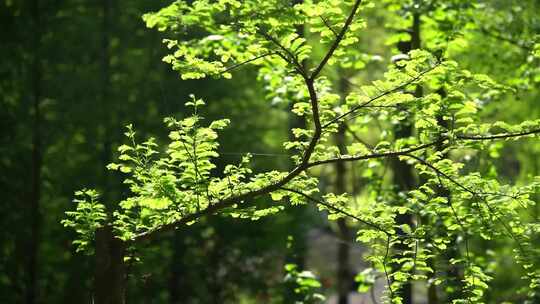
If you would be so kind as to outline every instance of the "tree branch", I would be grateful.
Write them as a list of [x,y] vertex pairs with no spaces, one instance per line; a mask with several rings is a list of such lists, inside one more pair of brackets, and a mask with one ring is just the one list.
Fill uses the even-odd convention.
[[426,74],[432,71],[443,62],[438,62],[428,69],[420,73],[416,76],[396,87],[387,91],[381,93],[373,97],[367,101],[361,104],[354,107],[348,111],[334,118],[322,126],[323,129],[337,122],[343,118],[357,111],[362,108],[367,106],[373,102],[381,98],[401,90],[422,78]]
[[269,52],[263,54],[247,60],[233,65],[226,68],[225,70],[221,71],[221,74],[229,72],[239,67],[249,63],[268,56],[276,55],[276,52]]
[[310,79],[315,79],[322,70],[332,56],[335,51],[339,46],[340,43],[343,39],[350,26],[353,21],[355,16],[362,1],[363,0],[356,0],[349,15],[339,33],[330,48],[325,55],[319,64],[311,74]]
[[480,136],[482,135],[457,135],[456,137],[457,139],[468,140],[486,140],[503,139],[515,137],[525,136],[527,135],[538,134],[540,133],[540,129],[533,129],[533,130],[516,133],[509,133],[490,135]]
[[[444,137],[436,141],[428,143],[415,147],[399,151],[393,151],[369,154],[365,155],[331,159],[316,161],[309,164],[309,160],[320,135],[320,131],[318,136],[313,137],[308,148],[305,152],[302,162],[279,181],[256,190],[254,190],[235,196],[227,198],[209,206],[205,209],[189,215],[179,220],[139,234],[132,238],[128,243],[136,242],[150,239],[161,232],[173,230],[179,226],[193,221],[203,216],[212,214],[220,210],[271,192],[280,189],[290,181],[309,168],[325,164],[343,161],[356,161],[379,158],[383,158],[401,156],[405,156],[413,158],[427,166],[436,172],[441,176],[455,184],[465,191],[477,197],[488,193],[477,193],[466,187],[431,164],[422,159],[411,154],[410,153],[422,150],[440,144],[446,140]],[[533,134],[540,133],[540,130],[530,130],[532,131],[512,134],[505,134],[489,136],[460,136],[456,139],[467,140],[485,140],[500,139],[523,136]],[[313,98],[316,105],[317,97],[313,90]]]
[[373,152],[374,152],[374,146],[362,139],[351,129],[347,123],[343,123],[343,127],[344,126],[346,131],[358,142],[364,145],[365,146]]
[[304,79],[308,78],[307,74],[303,66],[297,59],[295,55],[295,54],[285,47],[275,38],[269,34],[264,31],[259,29],[257,32],[258,33],[262,36],[268,41],[274,44],[279,48],[285,52],[290,59],[288,60],[287,61],[287,57],[282,54],[278,52],[275,52],[287,62],[293,64],[295,68],[295,69]]
[[398,156],[407,155],[410,153],[428,148],[439,144],[443,142],[443,139],[428,143],[415,147],[399,151],[393,151],[377,153],[355,156],[342,157],[316,161],[308,164],[308,168],[324,164],[346,161],[355,161],[372,159],[379,158],[394,157]]
[[[318,109],[318,97],[314,85],[314,81],[306,76],[302,66],[297,61],[295,62],[300,66],[296,68],[297,72],[303,76],[309,93],[315,127],[315,132],[307,148],[304,153],[301,163],[280,180],[266,186],[233,197],[229,197],[225,199],[209,205],[206,209],[191,214],[177,221],[158,227],[155,229],[141,233],[132,238],[129,242],[136,242],[150,239],[161,232],[173,230],[177,227],[195,220],[203,216],[212,214],[222,209],[230,207],[238,203],[241,203],[259,196],[267,194],[280,188],[309,168],[309,161],[314,150],[320,138],[322,130],[320,120]],[[290,52],[271,36],[267,35],[269,40],[274,42],[285,51]],[[291,60],[295,61],[294,56]]]
[[465,191],[471,194],[475,197],[483,201],[484,205],[486,206],[489,211],[491,215],[494,215],[496,219],[500,222],[512,240],[513,239],[515,241],[519,249],[522,254],[525,252],[523,246],[513,231],[508,225],[491,206],[485,197],[483,197],[484,193],[474,191],[468,188],[464,185],[460,183],[455,179],[445,173],[428,162],[421,158],[410,154],[404,156],[406,156],[414,159],[428,167],[432,170],[439,176],[441,176]]
[[391,234],[378,225],[374,223],[360,218],[347,211],[341,209],[321,200],[319,200],[300,191],[284,187],[281,187],[281,189],[286,191],[300,195],[311,201],[321,205],[337,213],[339,213],[371,227],[379,231],[385,233],[387,236]]
[[336,38],[338,37],[338,34],[332,27],[325,18],[321,15],[319,16],[325,26],[333,33]]

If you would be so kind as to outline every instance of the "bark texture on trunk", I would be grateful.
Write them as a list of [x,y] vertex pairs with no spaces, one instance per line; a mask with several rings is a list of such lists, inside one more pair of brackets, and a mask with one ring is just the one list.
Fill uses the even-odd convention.
[[126,278],[126,269],[124,261],[126,247],[123,241],[114,237],[111,226],[106,226],[96,230],[95,258],[96,260],[94,282],[94,287],[95,291],[94,300],[94,304],[125,304]]

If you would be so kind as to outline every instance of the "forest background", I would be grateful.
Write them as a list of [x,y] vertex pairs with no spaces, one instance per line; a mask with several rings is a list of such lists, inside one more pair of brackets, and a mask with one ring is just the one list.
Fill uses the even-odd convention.
[[[147,28],[141,17],[169,5],[171,1],[20,1],[4,0],[0,4],[0,189],[0,303],[90,303],[93,296],[94,258],[77,252],[72,242],[77,236],[61,224],[66,212],[75,208],[74,193],[86,186],[98,189],[104,201],[118,201],[127,195],[120,173],[105,168],[118,157],[117,147],[125,143],[125,126],[133,123],[140,137],[154,136],[158,142],[168,141],[162,118],[170,116],[181,118],[191,115],[184,105],[193,95],[206,101],[204,116],[209,120],[229,118],[234,124],[221,132],[217,168],[240,162],[244,153],[251,153],[253,171],[286,170],[293,165],[283,143],[291,138],[289,127],[303,123],[291,113],[288,101],[269,91],[263,82],[255,82],[257,70],[247,65],[234,70],[234,79],[206,79],[184,80],[162,60],[169,52],[161,40],[175,34]],[[343,303],[344,294],[365,291],[364,277],[356,275],[371,266],[363,262],[364,247],[352,243],[358,223],[342,220],[330,221],[311,204],[289,207],[282,212],[255,220],[209,216],[193,225],[163,235],[130,253],[144,261],[129,263],[127,303],[262,303],[280,299],[286,303],[297,296],[283,282],[285,264],[292,263],[315,273],[322,283],[320,292]],[[493,0],[470,3],[466,1],[382,1],[360,12],[368,27],[356,33],[358,40],[354,45],[363,54],[353,63],[355,73],[335,67],[326,72],[329,79],[346,87],[368,83],[380,78],[396,56],[402,53],[399,42],[411,40],[409,30],[414,14],[421,20],[421,48],[432,48],[442,31],[449,42],[445,54],[473,73],[485,74],[512,92],[483,98],[479,115],[485,122],[506,121],[512,123],[539,119],[540,71],[539,64],[540,4],[535,0],[519,1]],[[539,173],[539,142],[533,137],[503,145],[494,142],[479,157],[476,153],[467,165],[498,180],[525,183]],[[502,238],[493,240],[472,239],[472,247],[485,254],[492,279],[482,297],[487,303],[521,302],[528,294],[519,278],[524,274],[512,261],[512,239]],[[362,200],[362,185],[381,178],[391,184],[391,178],[377,177],[377,169],[340,174],[339,167],[329,167],[320,172],[319,188],[339,191],[339,183]],[[538,222],[540,207],[533,206],[520,213],[531,222]],[[418,303],[428,301],[429,288],[422,285],[414,290]],[[334,247],[327,256],[316,255],[328,247]],[[365,129],[351,130],[369,135]],[[321,238],[328,240],[322,244],[315,242]],[[315,53],[325,52],[322,45]],[[383,286],[384,278],[376,277]]]

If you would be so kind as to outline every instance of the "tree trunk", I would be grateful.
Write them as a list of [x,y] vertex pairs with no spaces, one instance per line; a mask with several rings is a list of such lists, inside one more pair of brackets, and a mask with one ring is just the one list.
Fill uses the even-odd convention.
[[[408,164],[397,159],[394,159],[392,165],[394,174],[393,178],[393,182],[398,192],[404,192],[413,188],[414,182],[413,167]],[[413,304],[412,285],[409,281],[402,285],[400,289],[395,291],[397,293],[403,298],[402,304]],[[409,137],[412,133],[412,127],[404,122],[405,125],[400,125],[396,132],[396,139],[399,138]],[[398,214],[396,217],[396,224],[401,225],[406,224],[413,228],[413,222],[412,215],[408,213],[403,214]],[[402,252],[410,248],[406,245],[398,243],[395,247],[399,259],[401,251]],[[398,272],[402,266],[401,263],[394,266]],[[402,236],[406,233],[400,229],[398,231],[398,235]],[[404,203],[400,199],[399,203]]]
[[[124,262],[125,250],[125,243],[114,237],[112,227],[108,225],[96,231],[96,265],[94,281],[95,295],[95,304],[125,304],[126,281],[127,277],[126,267]],[[100,112],[104,129],[102,136],[102,148],[101,155],[103,163],[103,188],[110,191],[104,194],[104,201],[111,203],[109,176],[105,167],[110,162],[111,144],[110,134],[109,130],[111,125],[110,120],[111,111],[109,103],[110,79],[110,50],[111,4],[112,0],[102,0],[101,5],[102,20],[101,53],[101,81]],[[108,210],[113,210],[112,206],[108,205]]]
[[111,147],[112,145],[110,131],[112,125],[111,121],[112,111],[109,98],[110,92],[110,56],[111,6],[112,0],[102,0],[102,4],[101,8],[102,12],[101,45],[101,93],[100,100],[101,104],[100,109],[101,123],[103,127],[101,156],[102,162],[102,173],[103,175],[101,179],[103,182],[102,187],[109,190],[104,194],[103,200],[107,202],[112,202],[110,176],[106,167],[111,161]]
[[428,287],[427,296],[427,304],[438,304],[439,302],[438,296],[437,285],[434,284],[434,280],[436,279],[436,274],[437,272],[434,258],[432,257],[427,260],[428,267],[430,267],[431,268],[433,272],[427,274],[428,281],[427,285],[428,283],[427,289]]
[[[287,211],[294,220],[290,229],[293,240],[290,250],[287,251],[286,262],[296,264],[301,269],[303,269],[305,265],[305,253],[307,246],[305,232],[306,231],[304,219],[306,218],[307,210],[304,206],[298,206],[300,207],[292,208]],[[306,129],[306,121],[304,117],[300,117],[293,113],[292,112],[292,108],[294,104],[290,103],[289,108],[288,117],[289,131],[288,138],[290,142],[298,140],[294,136],[291,130],[297,128]],[[291,160],[290,165],[291,171],[295,165]]]
[[448,278],[445,283],[445,285],[447,292],[447,302],[452,303],[453,300],[462,299],[463,295],[462,288],[463,290],[463,278],[460,267],[456,263],[456,265],[449,263],[453,259],[459,259],[461,256],[457,242],[456,237],[452,238],[445,255],[444,256],[448,266],[447,274]]
[[[428,258],[428,265],[432,270],[432,272],[428,274],[428,286],[427,300],[428,304],[437,304],[439,301],[438,297],[437,286],[433,282],[436,277],[437,270],[435,262],[434,257]],[[448,190],[444,189],[437,189],[437,196],[447,198],[450,204],[450,194]],[[438,116],[437,121],[438,125],[445,128],[447,127],[447,123],[443,120],[442,116]],[[437,91],[443,100],[446,96],[446,91],[442,88]],[[439,144],[435,146],[437,152],[441,152],[444,148],[442,144]],[[450,252],[452,245],[456,245],[453,239],[450,246],[448,246]],[[444,158],[448,158],[448,154],[444,154]],[[433,283],[429,283],[430,281]]]
[[[337,280],[338,304],[348,304],[350,300],[348,296],[352,285],[352,277],[350,269],[350,249],[351,233],[347,223],[343,217],[337,220],[338,228],[338,236],[340,241],[338,245],[337,260]],[[346,177],[347,171],[344,162],[337,162],[335,166],[336,172],[335,190],[338,195],[346,192]],[[347,154],[346,150],[345,133],[345,125],[341,124],[335,136],[336,145],[342,155]],[[344,101],[348,91],[348,87],[343,77],[339,83],[340,95]]]
[[[392,164],[394,176],[393,177],[393,182],[396,187],[397,192],[405,192],[414,188],[415,182],[414,171],[412,166],[395,158]],[[398,45],[398,49],[405,54],[412,50],[420,48],[421,41],[420,38],[420,15],[414,12],[413,17],[413,22],[410,33],[411,39],[407,42],[400,42]],[[413,133],[412,121],[404,121],[395,128],[395,139],[411,137]],[[412,284],[409,281],[401,286],[400,290],[397,291],[403,299],[403,304],[413,304],[413,299]],[[411,214],[406,213],[404,214],[398,214],[396,218],[396,224],[401,225],[406,224],[413,228],[413,219]],[[394,247],[399,253],[409,249],[406,245],[399,244]],[[414,93],[415,97],[420,97],[422,94],[422,87],[417,87]],[[399,229],[398,234],[402,235],[406,234]],[[402,265],[396,265],[396,268],[400,269]]]
[[189,290],[186,285],[187,285],[184,257],[186,252],[186,247],[183,241],[183,234],[179,231],[175,231],[174,235],[172,239],[173,253],[172,261],[170,267],[171,271],[169,279],[169,304],[175,304],[186,303],[190,295],[188,294]]
[[111,226],[105,226],[97,230],[95,240],[96,240],[95,249],[96,266],[95,270],[94,285],[95,292],[94,301],[95,304],[125,304],[126,269],[124,261],[126,247],[123,241],[114,237]]
[[[288,211],[295,220],[291,235],[293,237],[293,241],[285,259],[287,263],[292,263],[297,265],[299,269],[303,269],[305,265],[305,252],[307,248],[304,225],[302,220],[306,214],[306,208],[300,207]],[[307,124],[305,117],[296,115],[292,111],[294,104],[291,102],[288,107],[288,138],[291,142],[297,140],[293,134],[292,129],[296,128],[305,129]],[[305,30],[303,25],[297,25],[295,29],[300,38],[305,36],[304,31]],[[291,0],[291,4],[294,5],[303,3],[303,0]],[[296,166],[291,160],[290,165],[291,170]],[[286,295],[286,299],[292,299],[290,295]],[[305,61],[301,63],[306,68],[306,63]],[[295,153],[291,153],[292,156]]]
[[348,296],[352,285],[350,267],[350,244],[349,246],[350,238],[350,230],[344,218],[340,218],[337,222],[339,230],[340,241],[338,247],[337,260],[338,264],[337,275],[338,303],[339,304],[348,304],[349,300]]
[[41,54],[40,50],[41,46],[41,17],[39,0],[33,0],[31,4],[31,11],[33,22],[33,36],[32,41],[34,54],[32,57],[32,68],[31,68],[33,92],[32,100],[33,120],[32,143],[32,174],[30,200],[30,210],[31,232],[29,242],[27,267],[26,300],[26,304],[32,304],[36,302],[37,296],[38,259],[41,219],[40,209],[41,189],[42,159],[41,126],[41,120],[40,101],[42,97],[42,79]]

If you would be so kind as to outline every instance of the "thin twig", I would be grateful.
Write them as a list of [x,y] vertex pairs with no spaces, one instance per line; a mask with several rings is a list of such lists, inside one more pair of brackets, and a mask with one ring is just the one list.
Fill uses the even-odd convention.
[[469,135],[465,134],[461,135],[457,135],[456,138],[466,140],[484,140],[503,139],[529,135],[536,134],[540,133],[540,129],[533,129],[533,130],[516,133],[507,133],[492,135],[487,135],[483,136],[479,135]]
[[355,161],[373,159],[378,158],[397,157],[395,156],[409,155],[410,153],[429,148],[438,144],[442,143],[443,140],[436,140],[438,141],[431,142],[407,149],[398,151],[392,151],[362,155],[358,156],[351,156],[335,158],[316,161],[308,164],[308,168],[324,164],[339,162],[344,161]]
[[387,236],[391,234],[378,225],[374,223],[360,218],[346,211],[341,209],[321,200],[317,199],[302,192],[289,188],[281,187],[283,190],[297,194],[302,196],[311,201],[321,205],[336,212],[351,218],[367,225],[379,231],[385,233]]
[[287,56],[284,55],[278,52],[275,53],[287,62],[294,65],[295,70],[306,79],[308,78],[303,66],[298,60],[293,52],[284,46],[275,38],[266,32],[262,30],[258,30],[257,33],[263,37],[268,41],[274,44],[279,48],[284,51]]
[[390,235],[387,236],[386,249],[385,254],[383,260],[383,268],[385,275],[390,295],[391,300],[394,296],[393,290],[392,290],[390,277],[386,267],[388,256],[389,258],[390,242]]
[[354,107],[348,111],[334,118],[328,122],[323,125],[323,129],[339,121],[344,117],[349,115],[379,99],[386,96],[401,90],[422,78],[426,74],[432,71],[442,63],[438,61],[436,64],[418,74],[417,76],[403,83],[392,89],[383,92],[371,98],[367,101],[361,104]]
[[326,27],[333,33],[336,38],[338,37],[338,34],[328,22],[322,15],[319,16],[320,18],[323,22]]
[[276,52],[269,52],[264,54],[263,54],[247,60],[233,65],[226,68],[225,70],[221,71],[221,74],[223,74],[231,71],[246,64],[250,63],[259,59],[261,59],[269,56],[276,55]]
[[359,137],[349,126],[348,124],[344,123],[343,122],[343,127],[344,125],[346,131],[358,142],[362,144],[367,147],[367,148],[373,152],[374,152],[374,146],[368,143],[364,140]]
[[488,209],[491,215],[495,216],[496,219],[501,223],[503,227],[511,238],[516,242],[521,253],[525,253],[523,246],[516,236],[512,230],[507,224],[497,213],[481,195],[477,192],[468,188],[456,180],[433,165],[426,161],[418,157],[410,154],[404,156],[406,156],[414,159],[418,161],[428,167],[442,176],[465,191],[471,194],[475,197],[481,199],[484,203],[484,204]]
[[347,19],[346,20],[344,25],[341,29],[333,43],[319,64],[312,73],[309,78],[313,80],[318,76],[329,60],[333,55],[335,51],[339,46],[340,43],[343,39],[350,26],[353,21],[355,16],[362,1],[363,0],[356,0]]

